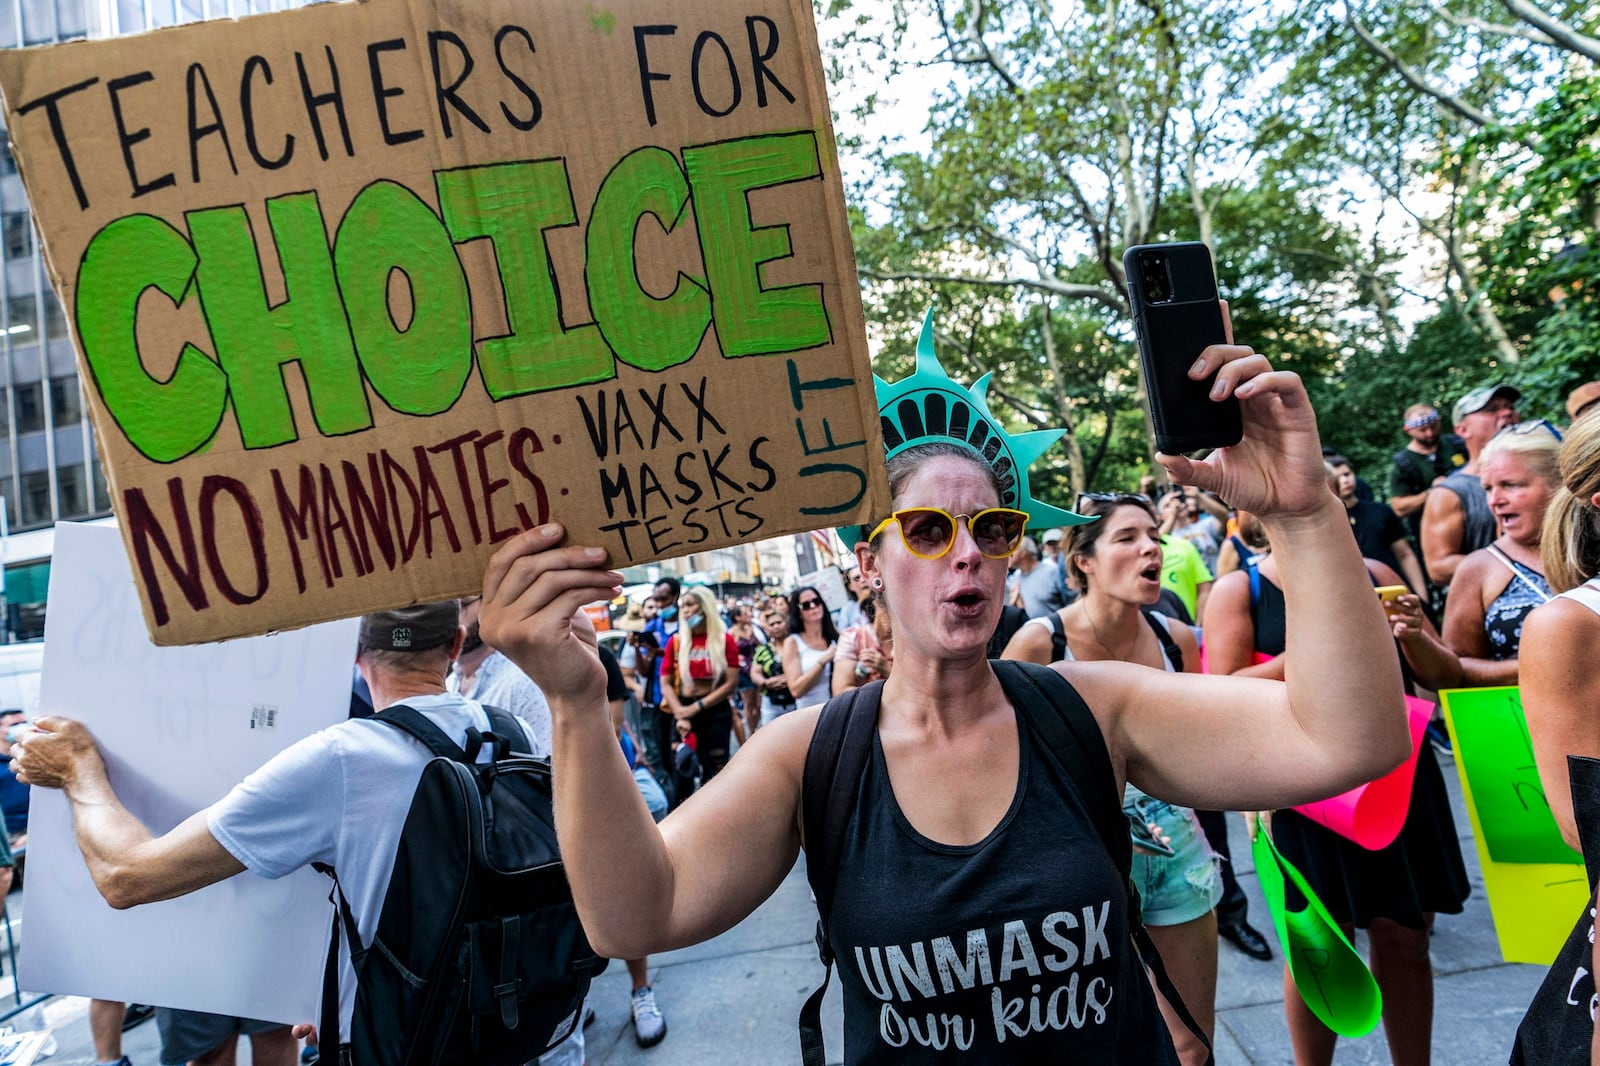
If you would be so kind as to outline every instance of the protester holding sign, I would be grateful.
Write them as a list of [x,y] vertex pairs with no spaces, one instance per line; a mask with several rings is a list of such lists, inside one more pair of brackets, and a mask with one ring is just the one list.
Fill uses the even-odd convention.
[[[1595,716],[1600,705],[1600,671],[1594,670],[1594,649],[1600,645],[1600,415],[1592,412],[1579,417],[1570,428],[1559,455],[1558,483],[1547,512],[1540,556],[1551,587],[1559,595],[1531,612],[1524,621],[1520,663],[1522,702],[1546,800],[1563,837],[1574,849],[1583,846],[1590,873],[1600,870],[1600,843],[1594,830],[1600,819],[1600,742]],[[1537,1066],[1586,1063],[1589,1042],[1600,1043],[1593,1016],[1595,986],[1594,909],[1578,915],[1576,927],[1520,1027],[1512,1062]]]
[[[1470,890],[1444,782],[1431,748],[1421,743],[1404,823],[1394,843],[1372,852],[1293,810],[1277,810],[1271,820],[1274,843],[1305,879],[1349,939],[1354,927],[1367,930],[1372,967],[1383,995],[1385,1033],[1395,1062],[1426,1063],[1430,1054],[1434,980],[1429,959],[1429,935],[1435,913],[1459,913]],[[1291,563],[1281,554],[1281,536],[1268,528],[1272,550],[1255,565],[1220,578],[1205,613],[1208,665],[1212,672],[1292,680],[1293,648],[1300,646],[1313,655],[1337,651],[1337,636],[1293,632]],[[1286,966],[1284,978],[1285,1007],[1298,1064],[1331,1064],[1338,1036],[1305,1004]],[[1406,596],[1392,623],[1408,665],[1434,667],[1451,657],[1438,643],[1414,593]],[[1373,586],[1403,584],[1397,572],[1369,559],[1361,588],[1350,590],[1377,604]],[[1352,690],[1352,676],[1333,681],[1336,698],[1353,714],[1363,697]],[[1391,663],[1399,659],[1392,645],[1376,653]],[[1291,910],[1307,906],[1298,892],[1290,893]],[[1393,720],[1400,724],[1406,717],[1396,709]],[[1354,669],[1370,670],[1375,659]]]
[[[369,952],[385,914],[402,838],[417,812],[449,802],[445,788],[426,793],[416,788],[434,754],[420,739],[383,720],[381,711],[399,705],[430,725],[467,760],[490,761],[496,746],[482,743],[492,720],[479,703],[446,691],[446,676],[465,639],[456,600],[370,614],[361,621],[358,662],[381,716],[340,722],[285,749],[212,805],[157,838],[125,809],[112,789],[93,736],[78,722],[47,715],[14,745],[14,758],[26,783],[62,790],[72,810],[73,831],[96,887],[114,908],[131,907],[182,896],[246,871],[276,879],[317,862],[334,870],[361,946],[339,939],[332,1023],[342,1034],[322,1034],[329,1045],[371,1029],[400,1004],[380,996],[363,997],[357,1009],[355,958],[393,959],[413,946],[402,938]],[[508,1012],[514,1019],[522,1008],[523,1038],[556,1045],[542,1061],[545,1066],[578,1066],[584,1061],[582,1027],[534,1017],[526,993],[512,981]],[[553,986],[569,980],[570,958],[583,940],[581,934],[555,942],[523,941],[564,972],[543,975]],[[457,896],[431,901],[408,880],[401,905],[457,907]],[[611,760],[620,766],[608,705],[604,711]],[[424,1033],[442,1045],[468,1038],[464,1026],[453,1034]],[[522,747],[532,746],[532,732],[509,714],[494,712],[524,732]],[[505,962],[516,963],[517,948],[506,947]],[[448,892],[448,879],[439,879],[434,890]],[[521,916],[500,918],[516,929]],[[545,920],[561,931],[547,906]],[[499,1066],[528,1061],[526,1054]],[[634,802],[645,808],[634,784]],[[399,1040],[397,1024],[386,1035]]]
[[[1314,416],[1300,381],[1243,346],[1210,346],[1190,373],[1197,379],[1220,369],[1215,394],[1243,400],[1245,439],[1200,461],[1161,456],[1174,478],[1218,492],[1261,515],[1284,561],[1289,630],[1297,637],[1286,684],[1168,674],[1120,663],[1067,663],[1056,668],[1076,694],[1069,710],[1098,725],[1104,746],[1085,747],[1082,760],[1105,760],[1105,796],[1053,776],[1030,731],[1018,725],[1018,693],[1004,689],[984,653],[1004,597],[1005,565],[1027,525],[1056,526],[1082,521],[1029,496],[1025,469],[1059,434],[998,435],[981,395],[952,386],[933,358],[931,320],[923,333],[916,379],[879,387],[880,409],[892,418],[896,402],[948,413],[896,441],[889,468],[894,507],[876,527],[849,529],[863,573],[894,621],[896,668],[879,690],[882,701],[847,835],[841,842],[801,837],[806,765],[818,712],[795,712],[761,730],[718,779],[656,828],[613,749],[598,658],[572,616],[581,604],[614,595],[622,576],[606,568],[605,548],[561,543],[561,527],[542,527],[516,538],[497,553],[485,575],[484,635],[534,676],[551,700],[554,721],[558,826],[574,894],[597,951],[623,957],[697,942],[733,926],[777,888],[800,850],[840,848],[828,943],[844,965],[846,1063],[945,1061],[952,1045],[983,1062],[1176,1062],[1171,1042],[1130,943],[1123,879],[1087,805],[1114,805],[1123,779],[1178,803],[1228,809],[1286,805],[1337,792],[1390,769],[1407,753],[1398,670],[1382,615],[1323,477]],[[911,968],[927,956],[964,955],[965,977],[949,966]],[[636,856],[638,877],[611,878],[618,852]],[[995,435],[994,468],[970,440]]]

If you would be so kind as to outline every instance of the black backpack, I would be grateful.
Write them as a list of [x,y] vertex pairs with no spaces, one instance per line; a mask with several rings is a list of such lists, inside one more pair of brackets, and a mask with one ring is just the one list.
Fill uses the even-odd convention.
[[[1053,669],[1028,662],[991,659],[991,665],[1004,690],[1036,736],[1051,772],[1079,796],[1126,886],[1129,935],[1161,992],[1190,1030],[1201,1038],[1210,1053],[1211,1045],[1184,1004],[1142,922],[1139,895],[1131,880],[1132,843],[1109,755],[1097,721],[1075,689]],[[799,1022],[803,1066],[824,1066],[826,1061],[820,1019],[821,1005],[830,981],[834,959],[827,932],[845,834],[871,749],[883,683],[875,681],[832,698],[822,709],[807,754],[803,779],[803,820],[808,878],[819,910],[815,941],[825,969],[824,981],[802,1005]]]
[[[577,1025],[591,978],[606,965],[591,951],[575,909],[558,850],[553,817],[549,761],[531,757],[521,724],[505,711],[487,707],[492,732],[469,731],[465,751],[416,709],[397,704],[372,717],[417,739],[436,755],[425,767],[412,798],[372,944],[364,948],[334,869],[318,864],[334,881],[335,916],[324,978],[320,1036],[329,1048],[339,1037],[338,951],[341,932],[350,942],[357,987],[351,1030],[340,1060],[358,1066],[513,1066],[529,1062],[568,1036]],[[475,762],[484,743],[493,746],[493,762]]]

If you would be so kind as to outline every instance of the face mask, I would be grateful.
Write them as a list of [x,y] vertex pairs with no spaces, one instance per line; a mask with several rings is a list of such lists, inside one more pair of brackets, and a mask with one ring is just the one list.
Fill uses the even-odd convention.
[[705,624],[705,617],[703,613],[696,613],[694,614],[685,616],[684,621],[687,626],[692,629],[699,629]]
[[481,637],[478,623],[475,622],[467,628],[462,647],[462,654],[467,654],[476,651],[485,644]]
[[672,606],[659,608],[658,613],[658,617],[664,620],[671,620],[677,617],[677,606]]

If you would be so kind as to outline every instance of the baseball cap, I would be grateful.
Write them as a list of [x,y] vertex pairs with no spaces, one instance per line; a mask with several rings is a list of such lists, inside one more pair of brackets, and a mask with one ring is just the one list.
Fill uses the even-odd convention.
[[1566,401],[1566,410],[1570,419],[1576,420],[1582,411],[1600,400],[1600,381],[1592,381],[1579,386],[1570,393]]
[[363,650],[421,651],[445,645],[454,639],[459,627],[459,601],[452,599],[435,603],[419,604],[365,615],[360,622],[359,647]]
[[1472,390],[1459,399],[1452,408],[1452,424],[1460,424],[1466,416],[1479,411],[1494,399],[1502,397],[1514,402],[1521,398],[1520,390],[1503,383]]
[[1057,528],[1051,528],[1042,535],[1041,542],[1046,545],[1050,544],[1059,543],[1063,538],[1063,533],[1061,529]]

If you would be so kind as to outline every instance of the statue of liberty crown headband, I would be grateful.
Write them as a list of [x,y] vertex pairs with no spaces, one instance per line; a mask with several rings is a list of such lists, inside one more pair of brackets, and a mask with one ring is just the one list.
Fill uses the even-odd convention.
[[[935,353],[933,335],[933,312],[931,307],[924,319],[918,343],[915,373],[893,384],[873,375],[888,460],[914,446],[935,442],[955,443],[968,449],[993,469],[1001,486],[1001,504],[1028,513],[1030,527],[1043,528],[1081,524],[1095,519],[1040,502],[1030,495],[1027,468],[1065,434],[1061,428],[1010,435],[990,413],[986,396],[991,375],[986,374],[969,389],[963,389],[946,374]],[[836,530],[847,548],[852,548],[869,533],[871,526],[851,526]]]

